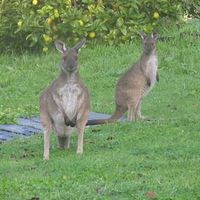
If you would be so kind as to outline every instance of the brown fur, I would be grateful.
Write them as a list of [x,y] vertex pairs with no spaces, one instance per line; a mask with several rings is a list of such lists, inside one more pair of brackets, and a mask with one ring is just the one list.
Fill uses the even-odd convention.
[[158,35],[157,32],[152,33],[152,35],[148,36],[140,30],[140,34],[143,40],[143,53],[140,59],[130,68],[123,74],[116,85],[115,96],[116,107],[114,112],[109,118],[96,120],[89,120],[86,125],[92,125],[108,123],[117,120],[125,114],[128,109],[128,121],[134,122],[137,117],[141,119],[148,117],[146,116],[142,116],[140,110],[142,100],[153,87],[155,82],[159,80],[157,70],[157,66],[156,43],[156,39]]
[[76,126],[78,130],[78,144],[77,153],[83,153],[83,142],[84,128],[88,118],[90,106],[90,97],[88,88],[84,84],[81,78],[78,70],[79,66],[78,57],[78,53],[84,44],[86,40],[84,39],[72,48],[68,48],[65,43],[60,40],[55,40],[55,45],[58,50],[62,53],[61,66],[61,72],[59,76],[46,88],[42,92],[40,96],[40,118],[43,126],[44,136],[44,159],[49,159],[50,132],[52,130],[56,133],[58,141],[59,147],[62,149],[66,149],[70,147],[70,135],[74,130]]

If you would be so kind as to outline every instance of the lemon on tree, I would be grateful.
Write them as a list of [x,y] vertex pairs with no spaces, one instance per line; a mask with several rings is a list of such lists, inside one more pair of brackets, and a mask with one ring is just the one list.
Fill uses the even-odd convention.
[[96,33],[94,32],[90,32],[89,35],[90,38],[94,38],[96,35]]
[[121,39],[124,41],[125,41],[127,37],[128,36],[124,35],[120,37],[122,38]]
[[43,34],[43,37],[46,42],[50,41],[52,39],[47,35]]
[[44,52],[48,51],[48,47],[44,47],[43,50]]
[[159,17],[159,13],[158,12],[154,12],[153,17],[154,18],[158,18]]
[[47,18],[46,21],[49,25],[50,24],[52,23],[52,19],[51,18]]
[[53,25],[52,28],[52,30],[57,30],[57,29],[56,25]]
[[32,3],[33,5],[37,5],[38,4],[38,0],[33,0]]
[[54,35],[53,37],[54,41],[56,39],[58,39],[58,35]]
[[78,20],[78,21],[81,27],[82,25],[83,27],[84,23],[82,20]]
[[20,21],[17,23],[18,27],[21,27],[22,25],[22,21]]
[[60,16],[58,12],[57,11],[54,15],[55,18],[58,18]]

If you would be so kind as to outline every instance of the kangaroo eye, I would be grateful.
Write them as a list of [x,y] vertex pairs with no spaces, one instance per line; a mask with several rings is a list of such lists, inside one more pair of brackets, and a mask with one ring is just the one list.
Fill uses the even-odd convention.
[[76,56],[73,58],[76,60],[78,60],[78,57]]
[[152,43],[152,47],[154,44],[155,43]]
[[63,57],[63,60],[66,61],[67,59],[67,57]]

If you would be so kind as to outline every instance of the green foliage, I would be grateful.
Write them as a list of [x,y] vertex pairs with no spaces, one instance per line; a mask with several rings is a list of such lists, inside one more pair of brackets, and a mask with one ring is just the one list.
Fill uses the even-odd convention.
[[26,106],[15,108],[6,108],[3,106],[0,107],[0,124],[18,124],[18,119],[16,118],[30,116],[34,115],[39,114],[39,111],[38,106],[28,105],[24,105]]
[[160,17],[167,17],[175,19],[179,18],[185,12],[194,14],[197,7],[196,3],[192,3],[185,0],[153,0],[137,1],[129,0],[125,1],[121,0],[98,0],[94,1],[90,0],[53,0],[49,1],[27,0],[2,0],[2,9],[0,10],[1,22],[0,36],[2,39],[0,52],[1,51],[12,49],[16,50],[25,49],[33,49],[37,50],[43,47],[43,51],[47,51],[53,40],[59,37],[61,39],[66,38],[68,44],[78,41],[79,38],[86,37],[91,40],[91,44],[95,44],[101,42],[118,45],[128,40],[132,39],[138,35],[138,30],[141,29],[147,32],[151,32]]

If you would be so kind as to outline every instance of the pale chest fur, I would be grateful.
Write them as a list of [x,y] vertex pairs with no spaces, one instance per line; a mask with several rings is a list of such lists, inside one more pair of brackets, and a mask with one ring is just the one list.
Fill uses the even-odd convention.
[[145,74],[151,81],[151,85],[150,90],[153,87],[156,81],[157,69],[158,63],[157,56],[155,55],[153,55],[149,57],[146,63],[145,70]]
[[62,87],[56,90],[55,95],[54,93],[54,98],[59,108],[61,104],[64,110],[64,111],[71,120],[75,115],[80,106],[83,101],[84,97],[82,94],[82,90],[80,86],[74,83],[69,83],[67,84],[66,84]]
[[143,90],[142,95],[143,97],[146,96],[146,95],[153,87],[156,81],[157,71],[158,63],[157,56],[155,55],[151,55],[144,63],[142,66],[143,68],[144,75],[149,78],[151,83],[150,87],[144,87]]

